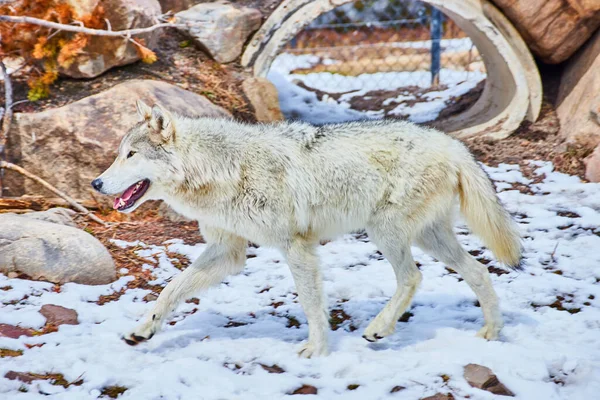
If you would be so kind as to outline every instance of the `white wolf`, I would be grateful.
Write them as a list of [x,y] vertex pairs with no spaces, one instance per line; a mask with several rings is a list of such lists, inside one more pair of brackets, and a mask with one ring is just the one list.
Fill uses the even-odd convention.
[[409,305],[422,276],[411,256],[412,243],[458,271],[476,294],[486,323],[477,335],[487,339],[496,339],[502,326],[498,301],[486,268],[461,247],[453,232],[451,213],[457,197],[463,214],[471,228],[493,252],[498,259],[510,267],[518,267],[521,256],[521,243],[515,224],[500,203],[490,181],[464,145],[443,133],[405,122],[379,121],[355,122],[317,127],[298,122],[255,125],[239,123],[232,120],[205,118],[193,119],[172,114],[159,105],[151,107],[138,101],[137,106],[141,121],[125,135],[114,163],[91,184],[104,195],[125,192],[115,200],[114,208],[130,213],[146,200],[162,199],[179,213],[197,221],[208,245],[206,249],[189,267],[165,287],[145,321],[124,339],[131,345],[151,338],[180,301],[243,270],[247,241],[280,249],[287,258],[309,326],[309,340],[298,353],[305,357],[328,354],[328,316],[319,263],[314,249],[320,240],[363,229],[391,263],[397,279],[397,290],[385,307],[365,329],[364,338],[373,342],[393,333],[397,321]]

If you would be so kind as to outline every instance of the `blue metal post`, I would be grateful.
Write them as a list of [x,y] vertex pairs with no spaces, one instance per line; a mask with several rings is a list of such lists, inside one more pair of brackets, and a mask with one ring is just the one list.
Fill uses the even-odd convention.
[[431,45],[431,64],[432,82],[432,86],[436,86],[439,85],[439,76],[441,64],[441,49],[442,27],[442,18],[443,14],[436,8],[432,8],[430,25]]

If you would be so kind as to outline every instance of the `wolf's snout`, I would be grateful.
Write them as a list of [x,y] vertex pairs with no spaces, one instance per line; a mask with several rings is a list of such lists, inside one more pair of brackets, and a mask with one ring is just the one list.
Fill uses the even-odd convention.
[[95,178],[91,183],[92,186],[95,190],[100,191],[103,185],[103,183],[101,179],[99,178]]

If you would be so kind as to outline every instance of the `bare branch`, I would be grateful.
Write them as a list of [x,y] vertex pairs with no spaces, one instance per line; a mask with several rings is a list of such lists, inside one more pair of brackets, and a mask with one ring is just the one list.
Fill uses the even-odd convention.
[[126,37],[150,32],[160,28],[171,27],[181,27],[186,26],[185,24],[165,23],[156,24],[148,27],[117,31],[97,29],[87,28],[81,26],[77,26],[57,23],[27,16],[14,16],[0,15],[0,21],[5,21],[15,23],[26,23],[59,30],[80,33],[98,36],[121,37]]
[[108,224],[80,204],[75,200],[49,183],[43,179],[14,164],[4,161],[0,160],[0,168],[4,168],[12,170],[17,172],[21,174],[26,177],[35,181],[62,198],[68,202],[71,206],[82,213],[87,216],[94,221],[102,225],[107,226]]

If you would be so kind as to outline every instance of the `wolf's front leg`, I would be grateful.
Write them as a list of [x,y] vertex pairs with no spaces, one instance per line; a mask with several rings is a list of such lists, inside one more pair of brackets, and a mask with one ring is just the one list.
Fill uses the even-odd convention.
[[146,317],[144,322],[123,338],[129,345],[135,345],[150,338],[160,329],[165,318],[177,307],[180,302],[202,290],[219,283],[227,276],[240,272],[244,265],[246,259],[245,250],[247,241],[239,237],[219,231],[210,230],[203,232],[204,236],[214,240],[196,260],[184,271],[173,279],[162,291],[150,313]]
[[321,273],[319,266],[319,260],[315,253],[315,244],[311,242],[307,242],[303,240],[294,240],[286,250],[287,260],[291,270],[296,286],[300,302],[306,315],[309,329],[309,341],[299,350],[299,355],[306,358],[328,354],[328,343],[329,321],[327,310],[327,306],[324,295]]

